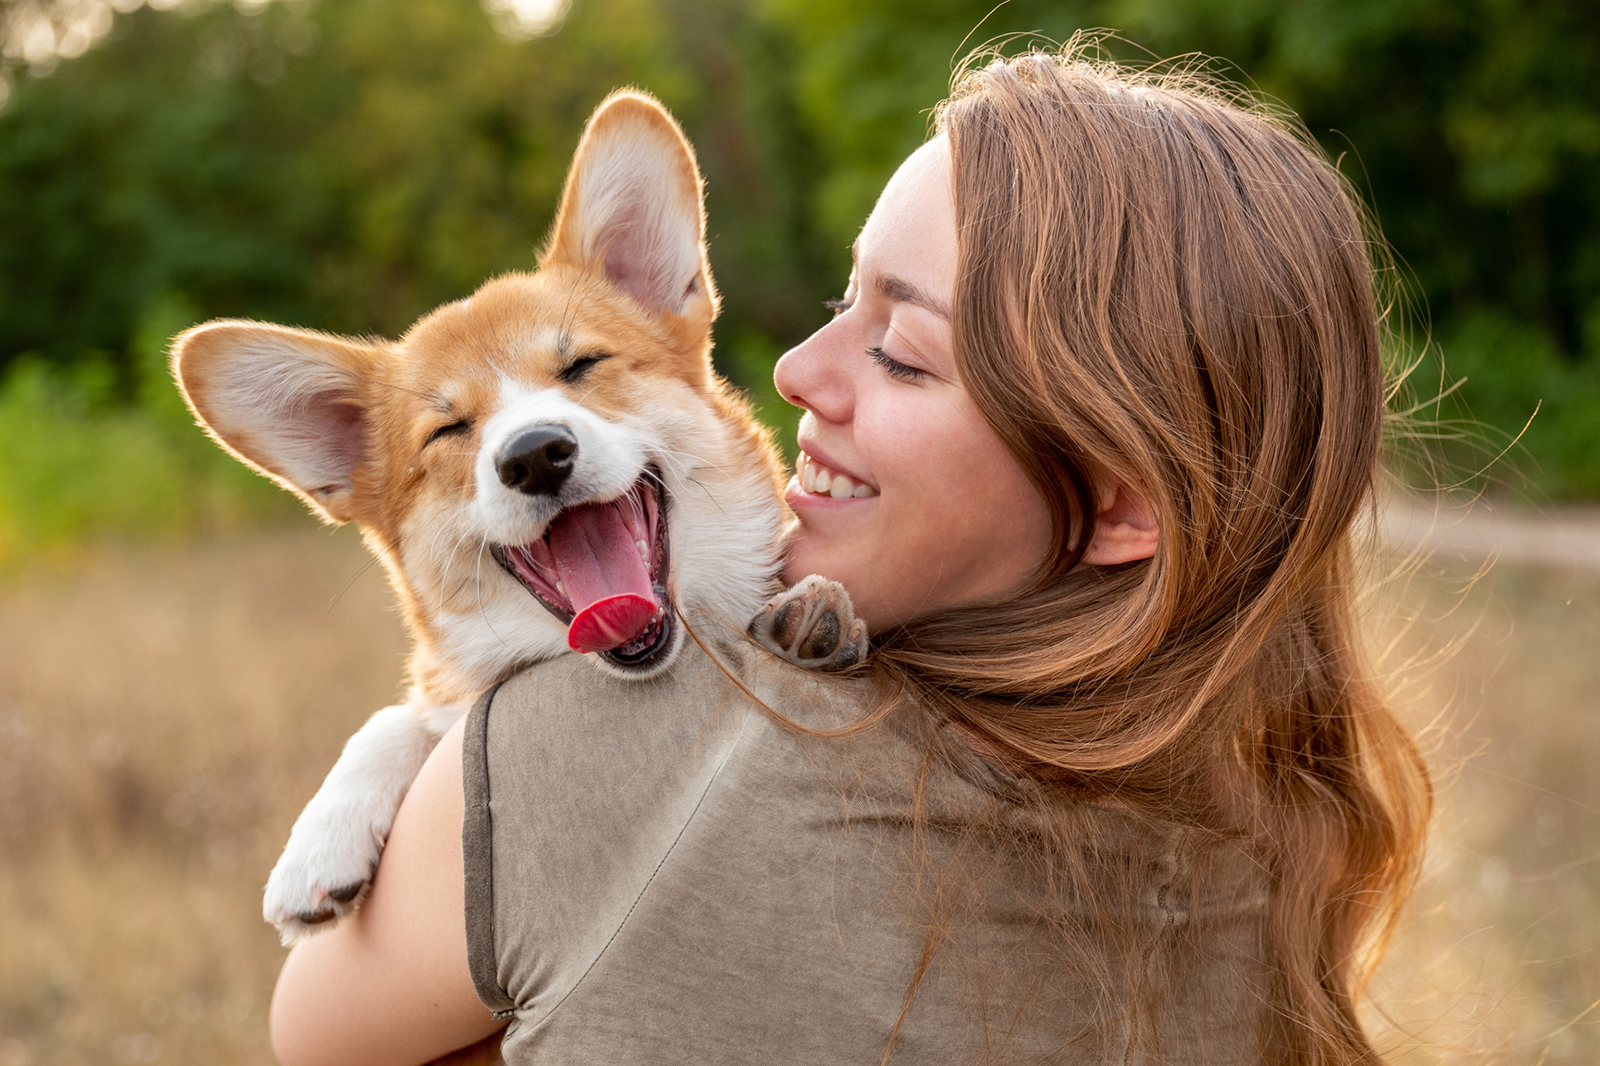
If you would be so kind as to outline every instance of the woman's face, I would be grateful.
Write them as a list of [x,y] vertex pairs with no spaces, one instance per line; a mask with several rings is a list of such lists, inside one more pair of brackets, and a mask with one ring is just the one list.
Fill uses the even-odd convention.
[[797,519],[790,533],[785,575],[790,584],[814,572],[844,584],[869,627],[884,628],[941,609],[1001,595],[1020,586],[1045,558],[1052,531],[1045,503],[975,406],[956,370],[949,313],[958,262],[947,139],[939,137],[913,154],[891,179],[854,245],[855,263],[840,311],[832,322],[780,359],[774,375],[782,396],[805,410],[797,437],[802,454],[784,494]]

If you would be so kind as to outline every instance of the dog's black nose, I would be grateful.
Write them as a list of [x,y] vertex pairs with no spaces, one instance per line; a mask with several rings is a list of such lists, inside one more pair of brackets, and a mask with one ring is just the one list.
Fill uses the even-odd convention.
[[502,483],[509,488],[530,495],[555,495],[571,473],[578,445],[571,431],[564,425],[550,423],[537,426],[518,435],[502,451],[496,462],[497,472]]

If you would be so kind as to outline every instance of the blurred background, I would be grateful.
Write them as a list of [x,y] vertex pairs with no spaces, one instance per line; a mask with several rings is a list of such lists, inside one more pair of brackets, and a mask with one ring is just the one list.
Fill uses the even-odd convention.
[[820,302],[843,289],[852,237],[892,168],[919,142],[964,50],[1004,33],[1062,40],[1081,28],[1114,27],[1108,51],[1130,60],[1204,53],[1214,70],[1295,109],[1367,201],[1400,261],[1415,425],[1401,476],[1473,505],[1395,504],[1384,514],[1368,600],[1372,645],[1441,777],[1441,812],[1419,901],[1376,985],[1384,1043],[1402,1062],[1600,1062],[1600,515],[1600,68],[1600,20],[1590,0],[1053,0],[721,0],[0,0],[0,1063],[269,1063],[264,1013],[282,951],[259,917],[259,890],[293,819],[352,730],[395,695],[404,643],[383,582],[351,531],[319,528],[292,499],[227,458],[194,428],[165,372],[165,343],[184,326],[221,314],[387,336],[496,273],[531,266],[585,116],[612,87],[633,84],[655,92],[683,121],[707,174],[712,264],[725,300],[716,359],[792,446],[793,417],[769,384],[774,358],[827,318]]

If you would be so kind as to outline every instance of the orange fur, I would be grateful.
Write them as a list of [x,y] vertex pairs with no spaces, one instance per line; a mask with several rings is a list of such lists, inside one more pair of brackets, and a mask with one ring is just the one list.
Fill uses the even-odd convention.
[[[656,103],[638,94],[622,92],[601,104],[577,152],[553,233],[536,273],[512,273],[489,281],[469,298],[444,305],[420,320],[398,341],[354,340],[283,327],[233,321],[208,322],[177,337],[173,347],[173,371],[200,422],[226,450],[303,497],[313,510],[332,522],[356,521],[391,577],[415,641],[409,675],[428,703],[465,701],[523,662],[508,663],[487,674],[447,652],[436,620],[442,612],[461,612],[480,591],[454,567],[407,549],[429,529],[416,518],[469,506],[474,489],[474,449],[458,445],[424,447],[430,433],[463,417],[477,419],[494,410],[504,378],[530,389],[558,389],[607,420],[626,419],[653,406],[669,405],[691,417],[725,425],[729,454],[721,461],[762,466],[776,497],[779,463],[769,435],[753,418],[748,406],[712,369],[710,326],[719,306],[701,240],[700,265],[682,312],[649,309],[608,281],[601,263],[583,246],[581,174],[598,141],[615,134],[672,139],[680,148],[685,165],[674,174],[679,199],[700,204],[700,179],[689,147],[675,123]],[[333,401],[357,413],[365,433],[365,453],[342,490],[304,484],[219,403],[219,372],[242,348],[265,339],[311,351],[345,384]],[[557,377],[574,356],[591,351],[612,355],[574,388]]]
[[[536,272],[507,274],[426,316],[397,341],[359,340],[240,320],[205,323],[175,338],[171,368],[201,425],[229,452],[300,496],[327,522],[355,521],[391,578],[414,641],[405,703],[378,711],[352,739],[295,826],[265,889],[263,913],[291,944],[359,905],[403,794],[435,742],[480,692],[524,666],[583,647],[600,669],[639,679],[667,669],[683,644],[685,617],[740,633],[777,587],[782,516],[776,450],[745,404],[712,369],[710,327],[719,307],[705,252],[701,180],[692,151],[673,119],[652,98],[625,90],[601,103],[578,148],[549,243]],[[562,583],[564,575],[589,596],[580,602]]]

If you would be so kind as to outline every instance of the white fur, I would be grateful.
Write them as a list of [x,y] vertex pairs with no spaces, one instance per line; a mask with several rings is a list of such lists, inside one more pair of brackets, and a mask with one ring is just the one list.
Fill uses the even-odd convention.
[[673,580],[670,588],[679,604],[694,617],[741,630],[768,598],[778,565],[776,550],[782,518],[767,466],[753,456],[745,460],[731,438],[732,428],[714,419],[695,416],[692,407],[662,403],[637,413],[630,421],[651,423],[647,428],[635,424],[635,431],[647,433],[656,443],[649,449],[671,499],[668,515]]
[[[565,628],[492,559],[487,545],[521,543],[537,538],[559,508],[611,498],[629,491],[650,464],[659,469],[668,497],[669,589],[678,607],[693,620],[738,631],[759,611],[772,591],[781,514],[765,464],[754,456],[740,460],[732,428],[713,416],[688,386],[662,383],[658,392],[630,416],[610,421],[553,389],[534,389],[507,377],[500,391],[500,406],[485,424],[475,465],[475,497],[465,509],[416,509],[402,531],[402,566],[410,573],[433,570],[433,586],[471,589],[467,609],[432,608],[429,613],[440,636],[440,652],[474,687],[485,688],[520,667],[567,653]],[[327,898],[331,890],[368,881],[399,804],[426,755],[462,708],[432,709],[402,705],[381,711],[349,743],[323,786],[299,820],[267,887],[265,912],[288,944],[327,926],[302,924],[296,916],[325,907],[343,916],[361,900],[341,904]],[[506,444],[535,425],[554,421],[569,427],[578,441],[573,470],[555,502],[505,488],[493,462]],[[634,680],[651,674],[619,671],[599,655],[590,657],[598,669]],[[658,669],[669,666],[684,638],[680,627],[675,646]]]
[[328,413],[354,397],[357,382],[352,375],[291,335],[251,332],[216,370],[217,378],[209,392],[214,420],[225,437],[242,433],[267,451],[266,462],[285,480],[309,495],[321,495],[347,488],[354,464],[360,459],[360,436],[329,433]]
[[576,225],[584,260],[604,263],[609,276],[651,311],[660,308],[682,313],[701,263],[699,202],[662,194],[676,188],[683,149],[659,130],[639,124],[623,135],[597,140],[590,149],[579,177]]
[[[476,485],[472,511],[479,533],[496,544],[522,544],[541,536],[551,518],[563,508],[578,502],[613,499],[630,490],[644,469],[644,449],[641,441],[625,427],[607,421],[556,389],[530,389],[513,379],[502,376],[499,410],[485,422],[475,466]],[[505,447],[528,429],[552,423],[566,427],[578,441],[571,472],[556,497],[533,497],[502,485],[495,463]]]
[[[299,917],[325,905],[341,916],[359,904],[406,791],[439,739],[467,709],[461,705],[421,706],[402,704],[380,710],[349,740],[326,780],[294,824],[288,844],[270,876],[264,894],[263,915],[278,928],[285,946],[320,926],[303,924]],[[329,899],[330,893],[359,886],[358,894],[344,903]]]
[[[557,510],[583,502],[612,499],[630,490],[650,465],[660,470],[669,499],[667,512],[671,565],[669,588],[678,606],[693,615],[739,629],[765,603],[776,567],[774,552],[781,518],[764,464],[750,461],[744,469],[728,469],[729,457],[738,453],[726,426],[706,414],[703,404],[685,388],[663,393],[628,418],[610,421],[552,389],[533,390],[507,377],[502,384],[500,408],[486,423],[475,465],[475,498],[463,515],[415,512],[405,532],[405,567],[438,567],[436,584],[471,584],[474,602],[471,610],[435,611],[432,616],[443,637],[443,653],[484,687],[520,666],[566,652],[565,628],[490,557],[486,545],[524,543],[540,536]],[[500,483],[494,461],[506,444],[534,426],[551,422],[564,424],[579,441],[572,472],[555,502],[510,490]],[[596,656],[597,668],[612,670],[605,659]],[[747,551],[729,551],[729,545],[750,545]]]

